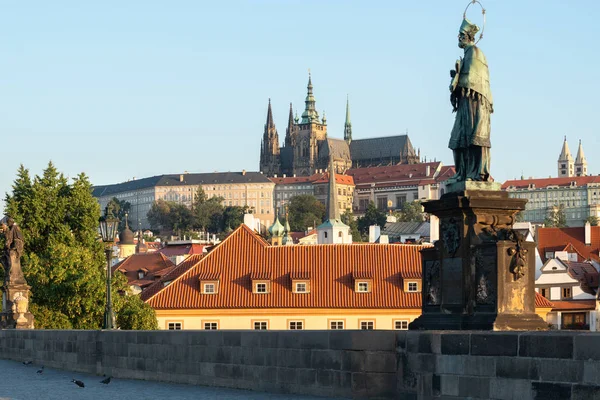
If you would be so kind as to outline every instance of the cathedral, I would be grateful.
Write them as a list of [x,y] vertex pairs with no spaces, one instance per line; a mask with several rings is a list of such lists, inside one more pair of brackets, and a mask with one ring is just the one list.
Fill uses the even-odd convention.
[[321,118],[316,109],[316,105],[311,77],[309,73],[305,108],[301,118],[293,115],[291,103],[283,148],[280,146],[279,137],[273,118],[270,99],[268,105],[267,118],[261,143],[260,164],[260,171],[267,176],[281,176],[285,174],[289,176],[309,176],[320,170],[327,170],[329,163],[329,159],[333,158],[336,173],[343,173],[350,168],[368,167],[399,164],[415,164],[420,162],[420,156],[414,149],[407,135],[403,135],[353,140],[348,100],[346,106],[346,118],[344,126],[344,139],[327,138],[327,121],[324,114]]

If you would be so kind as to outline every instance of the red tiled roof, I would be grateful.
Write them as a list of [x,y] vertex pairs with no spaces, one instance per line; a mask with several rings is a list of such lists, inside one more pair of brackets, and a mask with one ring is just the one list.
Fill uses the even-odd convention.
[[600,183],[600,176],[583,176],[579,177],[561,177],[551,178],[533,179],[511,180],[505,181],[501,189],[506,190],[509,186],[518,189],[527,189],[531,184],[535,185],[535,188],[544,188],[548,186],[570,186],[572,182],[576,182],[576,186],[582,186],[594,183]]
[[[347,175],[353,176],[355,185],[369,185],[372,183],[385,183],[385,186],[393,185],[418,185],[421,180],[428,179],[432,179],[441,162],[428,162],[430,163],[412,164],[400,164],[387,166],[375,167],[355,168],[347,171]],[[426,174],[428,166],[429,168],[429,175]]]
[[[563,228],[538,228],[538,248],[542,261],[546,263],[546,252],[567,251],[579,253],[580,257],[577,261],[582,262],[588,260],[598,260],[598,256],[600,247],[600,226],[591,226],[591,245],[585,246],[585,227]],[[573,247],[568,247],[570,245]]]
[[599,275],[597,270],[591,263],[587,262],[582,263],[578,262],[564,261],[564,262],[568,267],[568,274],[574,279],[579,280],[581,288],[585,293],[595,295],[598,287],[599,279]]
[[[338,174],[335,175],[337,184],[354,185],[354,181],[352,176],[348,175]],[[330,173],[326,172],[318,175],[320,175],[320,176],[317,180],[313,181],[313,184],[329,183],[329,174]]]
[[537,292],[536,291],[535,298],[535,307],[538,308],[551,308],[553,307],[553,303],[541,295]]
[[160,279],[156,281],[141,292],[140,296],[143,301],[145,301],[155,294],[159,292],[164,286],[164,282],[170,281],[175,279],[195,265],[201,260],[204,255],[192,255],[172,269],[169,273],[165,275]]
[[589,300],[574,300],[556,301],[552,301],[553,306],[552,311],[558,311],[589,310],[595,310],[595,302],[594,298]]
[[[137,254],[132,255],[112,267],[112,272],[120,271],[126,276],[130,285],[135,281],[139,281],[138,274],[139,271],[143,271],[145,274],[143,281],[153,281],[158,279],[163,274],[171,270],[176,265],[162,254],[154,251],[153,253]],[[155,275],[155,273],[159,273],[159,275]]]
[[172,257],[186,255],[198,254],[202,254],[204,249],[207,246],[195,243],[190,244],[180,245],[168,245],[158,251],[168,257]]
[[[289,308],[305,307],[316,308],[421,308],[421,293],[408,293],[403,291],[400,275],[403,271],[421,272],[421,250],[427,246],[387,244],[373,245],[318,245],[296,246],[270,246],[243,224],[218,245],[207,255],[178,277],[169,285],[156,291],[147,301],[154,309],[178,309]],[[206,271],[221,272],[219,295],[201,295],[197,278]],[[251,275],[267,271],[272,276],[271,294],[253,294],[251,288]],[[372,271],[373,290],[370,294],[356,293],[354,289],[353,271]],[[311,290],[309,294],[299,295],[292,293],[290,275],[308,272],[311,278]]]

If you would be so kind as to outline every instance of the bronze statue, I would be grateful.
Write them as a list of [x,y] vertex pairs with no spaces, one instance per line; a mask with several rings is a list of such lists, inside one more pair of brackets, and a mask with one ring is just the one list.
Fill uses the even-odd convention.
[[453,150],[456,174],[448,180],[448,183],[467,181],[488,181],[490,174],[490,116],[493,111],[493,102],[490,87],[488,65],[484,54],[475,44],[475,35],[479,31],[479,27],[464,18],[459,30],[458,41],[458,46],[464,50],[464,58],[456,61],[455,70],[450,71],[452,81],[450,86],[451,96],[451,103],[456,116],[449,143],[449,148]]
[[26,284],[26,282],[21,267],[20,259],[23,253],[24,243],[22,232],[15,222],[13,218],[9,217],[7,219],[7,224],[2,224],[2,231],[5,237],[5,245],[4,252],[2,256],[2,262],[5,272],[5,287],[9,284]]

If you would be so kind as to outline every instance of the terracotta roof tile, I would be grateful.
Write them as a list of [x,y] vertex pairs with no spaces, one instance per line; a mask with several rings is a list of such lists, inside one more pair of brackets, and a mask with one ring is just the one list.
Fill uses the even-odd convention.
[[553,307],[553,303],[538,293],[536,291],[535,300],[535,307],[538,308],[551,308]]
[[[322,173],[316,173],[310,176],[286,177],[274,177],[268,178],[277,185],[286,184],[290,185],[290,184],[313,183],[329,183],[329,172],[324,172]],[[341,174],[336,174],[336,183],[341,184],[349,185],[353,185],[354,181],[352,176]]]
[[167,245],[158,251],[168,257],[172,257],[176,256],[196,254],[202,254],[204,251],[205,245],[195,243],[190,244],[180,245]]
[[[142,270],[145,274],[144,280],[156,280],[165,270],[176,266],[167,257],[157,252],[152,253],[138,254],[133,254],[112,267],[112,272],[120,271],[127,277],[129,285],[133,281],[138,280],[138,272]],[[158,276],[153,275],[158,272]]]
[[[194,309],[198,308],[217,309],[246,308],[295,308],[300,307],[323,308],[421,308],[421,293],[404,293],[398,276],[401,271],[421,272],[420,250],[427,246],[390,244],[370,245],[318,245],[296,246],[269,246],[243,224],[204,257],[166,287],[157,289],[149,296],[145,297],[150,305],[156,309]],[[198,276],[206,271],[221,272],[219,295],[206,296],[199,293]],[[372,270],[374,289],[371,294],[354,293],[353,271]],[[309,294],[299,295],[292,293],[290,274],[294,271],[307,271],[311,278],[311,290]],[[253,294],[251,288],[251,274],[267,270],[271,272],[271,292],[266,295]]]
[[581,310],[595,310],[595,302],[594,298],[589,300],[580,300],[558,301],[552,301],[553,306],[552,311],[565,311],[570,310],[568,311]]
[[199,280],[209,280],[211,281],[216,280],[220,280],[221,274],[220,272],[216,271],[201,271],[198,277]]
[[294,280],[306,280],[310,279],[310,272],[308,271],[294,271],[290,272],[290,278]]
[[145,301],[157,293],[164,287],[164,283],[175,279],[180,276],[187,271],[192,267],[198,263],[205,255],[192,255],[183,261],[174,268],[169,273],[146,288],[140,295],[142,300]]
[[[591,244],[588,246],[585,245],[585,231],[584,227],[565,228],[539,228],[537,236],[538,248],[542,261],[546,263],[546,252],[564,251],[566,249],[572,249],[571,252],[577,252],[580,256],[579,262],[598,258],[600,246],[600,226],[591,226]],[[571,244],[572,248],[567,247]]]
[[577,186],[583,186],[589,184],[600,183],[600,176],[582,176],[580,177],[562,177],[535,179],[509,180],[503,183],[502,187],[503,191],[510,187],[518,189],[527,189],[531,184],[535,185],[535,188],[544,188],[550,186],[569,187],[572,182],[576,182]]
[[[386,186],[391,184],[402,185],[418,185],[422,180],[429,179],[434,179],[434,173],[440,167],[440,162],[428,162],[430,163],[410,164],[401,164],[377,167],[356,168],[348,170],[346,174],[353,176],[355,185],[358,186],[363,185],[369,185],[374,182]],[[427,175],[427,167],[429,167],[429,175]],[[447,170],[440,170],[442,172]]]

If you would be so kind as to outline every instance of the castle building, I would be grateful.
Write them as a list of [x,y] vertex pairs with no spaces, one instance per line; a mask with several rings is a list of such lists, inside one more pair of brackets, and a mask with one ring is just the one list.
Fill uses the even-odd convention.
[[403,135],[355,140],[352,136],[352,125],[350,120],[349,99],[346,105],[346,118],[344,126],[344,139],[329,138],[327,134],[327,121],[325,115],[320,117],[316,107],[316,102],[313,92],[312,78],[309,73],[305,109],[300,119],[294,116],[291,104],[283,147],[280,147],[279,137],[275,126],[270,99],[267,112],[267,118],[261,143],[260,166],[260,171],[267,176],[287,175],[292,176],[312,176],[316,171],[328,169],[329,158],[333,158],[336,172],[343,173],[350,168],[402,164],[414,164],[419,163],[419,155],[415,151],[407,135]]

